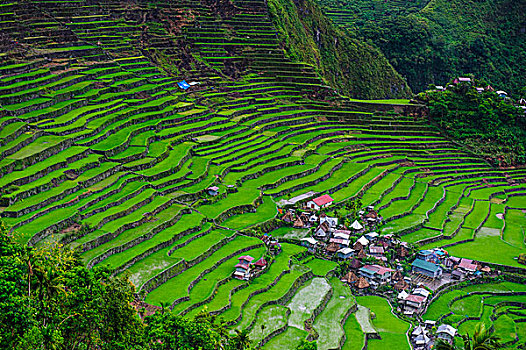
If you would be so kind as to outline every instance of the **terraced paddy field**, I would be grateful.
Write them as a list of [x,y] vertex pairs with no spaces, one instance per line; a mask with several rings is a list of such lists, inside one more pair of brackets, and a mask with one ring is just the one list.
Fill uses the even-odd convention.
[[500,337],[502,342],[511,348],[520,348],[525,345],[524,333],[524,327],[526,299],[526,287],[522,284],[504,281],[500,282],[478,284],[455,288],[449,290],[434,299],[423,316],[423,318],[446,322],[458,328],[460,334],[472,333],[476,323],[483,322],[488,326],[495,326],[495,334]]
[[[373,205],[386,220],[381,233],[395,233],[412,243],[425,246],[447,246],[454,255],[518,267],[514,257],[525,251],[526,169],[496,169],[446,140],[404,101],[358,101],[334,95],[310,66],[290,61],[279,46],[263,1],[236,1],[236,11],[229,20],[219,20],[207,3],[136,1],[136,7],[127,7],[118,1],[80,1],[1,2],[1,30],[16,39],[18,56],[3,55],[0,70],[0,215],[20,242],[34,246],[56,240],[78,249],[88,267],[108,265],[118,274],[128,273],[141,296],[152,305],[166,304],[179,315],[192,316],[204,308],[226,320],[231,329],[249,329],[251,338],[267,349],[293,348],[315,330],[320,349],[358,349],[364,345],[363,323],[354,312],[357,304],[349,289],[331,275],[337,263],[299,258],[306,249],[293,242],[309,232],[276,227],[277,201],[308,192],[332,194],[337,209],[360,197],[364,205]],[[291,239],[261,275],[249,282],[231,278],[238,257],[249,254],[257,259],[268,255],[265,246],[253,231],[273,228],[275,237]],[[385,340],[371,341],[368,346],[381,349],[389,338],[405,349],[407,324],[395,318],[386,300],[363,297],[357,303],[377,315],[371,325]],[[176,30],[156,24],[145,14],[149,3],[156,3],[169,16],[189,12],[195,21]],[[193,58],[186,57],[177,44],[182,37],[189,42]],[[234,79],[226,75],[241,61],[248,64]],[[176,83],[182,80],[199,83],[184,91]],[[158,64],[161,57],[171,57],[174,66]],[[208,194],[210,186],[218,186],[218,196]]]
[[[410,324],[399,319],[393,314],[391,306],[387,300],[376,296],[364,296],[356,298],[359,305],[364,309],[363,316],[358,314],[357,317],[361,323],[362,329],[365,334],[365,324],[369,322],[368,327],[370,327],[372,332],[377,333],[381,339],[369,339],[367,349],[383,349],[387,348],[400,349],[406,349],[410,348],[408,336],[406,334],[410,328]],[[369,319],[364,318],[369,317]]]

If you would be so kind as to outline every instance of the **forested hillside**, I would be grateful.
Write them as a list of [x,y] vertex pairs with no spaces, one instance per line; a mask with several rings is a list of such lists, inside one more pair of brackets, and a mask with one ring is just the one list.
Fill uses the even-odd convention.
[[509,90],[516,94],[525,86],[526,64],[526,1],[500,0],[401,0],[395,1],[373,0],[319,0],[327,14],[337,23],[345,27],[350,35],[380,48],[398,72],[402,74],[415,92],[423,90],[430,83],[445,83],[453,75],[472,73],[501,89]]
[[381,52],[376,48],[352,38],[345,32],[333,25],[324,14],[315,0],[269,0],[268,4],[271,17],[278,30],[286,51],[293,59],[302,62],[307,62],[315,66],[324,79],[333,87],[339,89],[341,93],[352,97],[371,98],[394,98],[407,97],[411,92],[403,78],[395,71]]
[[487,91],[479,93],[474,86],[483,86],[484,82],[476,81],[474,85],[462,84],[451,86],[445,91],[429,91],[419,94],[418,98],[424,101],[429,105],[430,113],[430,119],[439,126],[444,133],[466,145],[477,155],[483,157],[493,164],[500,166],[510,166],[526,163],[526,119],[522,110],[513,104],[512,100],[499,97],[495,92]]

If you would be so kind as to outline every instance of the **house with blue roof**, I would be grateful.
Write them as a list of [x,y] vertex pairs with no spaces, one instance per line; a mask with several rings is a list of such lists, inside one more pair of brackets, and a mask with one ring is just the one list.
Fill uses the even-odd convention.
[[412,272],[421,274],[434,279],[436,278],[440,278],[443,272],[442,268],[434,263],[430,262],[417,258],[412,264]]
[[417,259],[419,259],[427,261],[434,256],[434,252],[431,250],[420,250],[417,255]]

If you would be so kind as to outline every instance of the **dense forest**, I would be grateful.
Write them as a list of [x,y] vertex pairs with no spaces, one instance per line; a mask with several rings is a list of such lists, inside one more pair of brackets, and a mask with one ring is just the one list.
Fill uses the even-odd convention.
[[65,349],[134,349],[138,350],[157,349],[161,350],[222,349],[247,349],[251,347],[246,331],[229,335],[221,320],[205,312],[200,313],[193,320],[174,315],[164,308],[148,316],[144,307],[138,310],[133,306],[135,289],[127,277],[112,277],[109,269],[97,267],[91,270],[85,267],[75,252],[59,244],[49,244],[37,249],[18,244],[9,234],[5,226],[0,221],[0,328],[0,349]]
[[517,97],[520,90],[525,86],[526,66],[526,1],[502,0],[398,0],[394,1],[374,0],[319,0],[325,10],[334,21],[346,28],[349,35],[379,48],[384,53],[396,70],[406,78],[414,92],[423,91],[429,83],[443,84],[452,76],[471,73],[486,80],[500,89],[508,90]]
[[451,84],[446,91],[429,91],[419,94],[418,98],[428,104],[430,119],[437,125],[450,137],[463,143],[474,153],[485,158],[494,165],[503,166],[512,166],[526,163],[526,117],[523,111],[515,105],[511,99],[501,97],[491,90],[477,91],[476,87],[488,86],[486,82],[476,81],[472,84],[463,83],[455,85]]

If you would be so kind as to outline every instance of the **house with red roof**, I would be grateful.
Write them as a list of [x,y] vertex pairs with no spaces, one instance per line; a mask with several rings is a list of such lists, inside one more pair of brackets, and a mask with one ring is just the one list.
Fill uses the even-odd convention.
[[424,305],[426,298],[420,295],[409,294],[406,298],[405,298],[401,304],[405,305],[404,306],[404,314],[410,316],[408,315],[412,315],[415,313],[419,313]]
[[339,249],[343,248],[348,247],[350,243],[349,239],[339,238],[331,238],[329,241],[329,243],[333,243],[339,246]]
[[254,265],[255,269],[260,270],[262,270],[266,268],[268,264],[266,260],[263,257],[254,263]]
[[234,265],[236,269],[233,274],[233,277],[237,279],[244,280],[249,280],[251,276],[251,272],[252,268],[251,264],[254,259],[254,258],[248,255],[238,257],[239,261],[237,265]]
[[323,208],[325,208],[331,205],[334,201],[334,200],[331,196],[326,194],[319,197],[315,198],[312,200],[307,202],[306,207],[310,209],[318,211],[319,210]]
[[390,282],[392,274],[394,270],[389,268],[378,265],[366,265],[359,269],[359,275],[367,279],[370,284],[375,287],[379,285],[385,284]]
[[369,254],[378,257],[378,256],[382,256],[385,254],[385,250],[384,250],[383,246],[370,246],[369,249]]
[[467,273],[473,273],[477,270],[477,266],[472,260],[464,258],[462,258],[459,265],[458,266],[459,269]]

